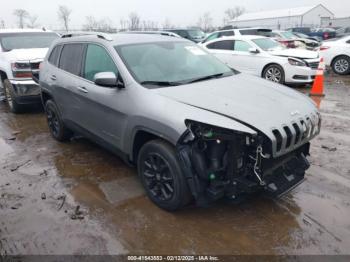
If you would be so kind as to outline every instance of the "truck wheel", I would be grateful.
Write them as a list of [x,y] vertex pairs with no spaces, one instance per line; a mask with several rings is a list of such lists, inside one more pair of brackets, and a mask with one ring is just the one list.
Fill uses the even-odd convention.
[[4,93],[7,105],[12,113],[19,113],[23,111],[23,105],[21,105],[16,102],[16,98],[12,84],[6,78],[3,83],[4,89]]
[[45,110],[48,124],[51,135],[57,140],[61,142],[66,141],[70,138],[72,134],[70,130],[64,125],[64,123],[61,118],[58,110],[56,105],[52,100],[48,100],[45,105]]
[[174,147],[167,143],[161,140],[154,140],[145,144],[141,149],[138,156],[138,174],[149,198],[158,206],[163,209],[170,211],[174,211],[187,205],[191,200],[191,196],[185,176],[182,174],[180,165]]
[[276,64],[273,64],[266,67],[263,72],[263,78],[264,78],[268,80],[282,84],[284,84],[285,79],[284,72],[283,68],[280,66]]
[[332,63],[332,67],[333,71],[337,74],[344,75],[346,75],[350,73],[350,57],[343,55],[345,56],[340,56],[334,59],[334,60]]

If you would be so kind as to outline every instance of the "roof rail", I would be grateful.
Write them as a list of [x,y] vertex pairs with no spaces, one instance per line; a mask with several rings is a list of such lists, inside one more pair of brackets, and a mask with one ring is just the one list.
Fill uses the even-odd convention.
[[97,32],[71,32],[73,33],[68,33],[62,34],[61,38],[68,38],[80,36],[95,36],[99,38],[103,39],[107,41],[111,41],[113,40],[111,36],[108,34]]

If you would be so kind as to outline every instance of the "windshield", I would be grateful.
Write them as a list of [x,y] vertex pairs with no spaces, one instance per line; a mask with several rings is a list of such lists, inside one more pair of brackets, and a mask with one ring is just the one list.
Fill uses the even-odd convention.
[[54,33],[46,33],[42,32],[44,33],[14,33],[2,34],[0,35],[0,39],[1,45],[5,52],[6,51],[10,51],[14,49],[18,49],[41,48],[48,48],[55,39],[58,38],[58,35]]
[[268,38],[263,38],[259,39],[253,39],[252,41],[257,45],[263,50],[266,51],[270,51],[286,49],[286,47],[282,45],[278,42]]
[[195,38],[203,38],[205,37],[205,33],[200,30],[188,30],[188,35],[189,33],[190,37]]
[[281,34],[284,38],[289,39],[295,39],[296,37],[292,32],[284,31],[286,32],[281,32]]
[[154,43],[148,43],[129,45],[116,46],[115,48],[130,72],[139,83],[148,86],[160,85],[165,86],[185,84],[200,80],[203,78],[209,78],[202,80],[207,80],[211,77],[222,77],[234,74],[232,70],[213,56],[209,54],[199,47],[193,44],[185,42],[156,42]]

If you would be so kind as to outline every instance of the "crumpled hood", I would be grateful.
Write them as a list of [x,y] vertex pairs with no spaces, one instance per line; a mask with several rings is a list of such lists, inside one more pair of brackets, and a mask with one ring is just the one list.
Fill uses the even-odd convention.
[[16,61],[20,61],[39,60],[43,60],[45,57],[48,50],[48,48],[35,48],[31,49],[15,49],[5,53],[8,58],[8,60],[11,60],[12,62]]
[[318,53],[314,51],[307,50],[294,48],[295,49],[289,48],[288,49],[269,51],[268,52],[269,54],[279,56],[292,57],[304,59],[313,59],[318,58]]
[[220,114],[239,121],[264,133],[271,138],[273,137],[272,132],[272,128],[280,128],[285,124],[289,124],[294,121],[311,113],[315,114],[317,110],[313,102],[309,98],[302,94],[287,87],[253,76],[242,74],[185,85],[155,89],[158,94],[185,104]]

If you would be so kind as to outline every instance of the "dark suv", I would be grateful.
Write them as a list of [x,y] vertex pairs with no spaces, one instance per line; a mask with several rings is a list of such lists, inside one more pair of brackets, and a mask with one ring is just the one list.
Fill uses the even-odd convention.
[[204,40],[205,36],[206,36],[204,32],[198,29],[166,29],[162,31],[172,32],[184,38],[192,41],[196,43],[198,43]]

